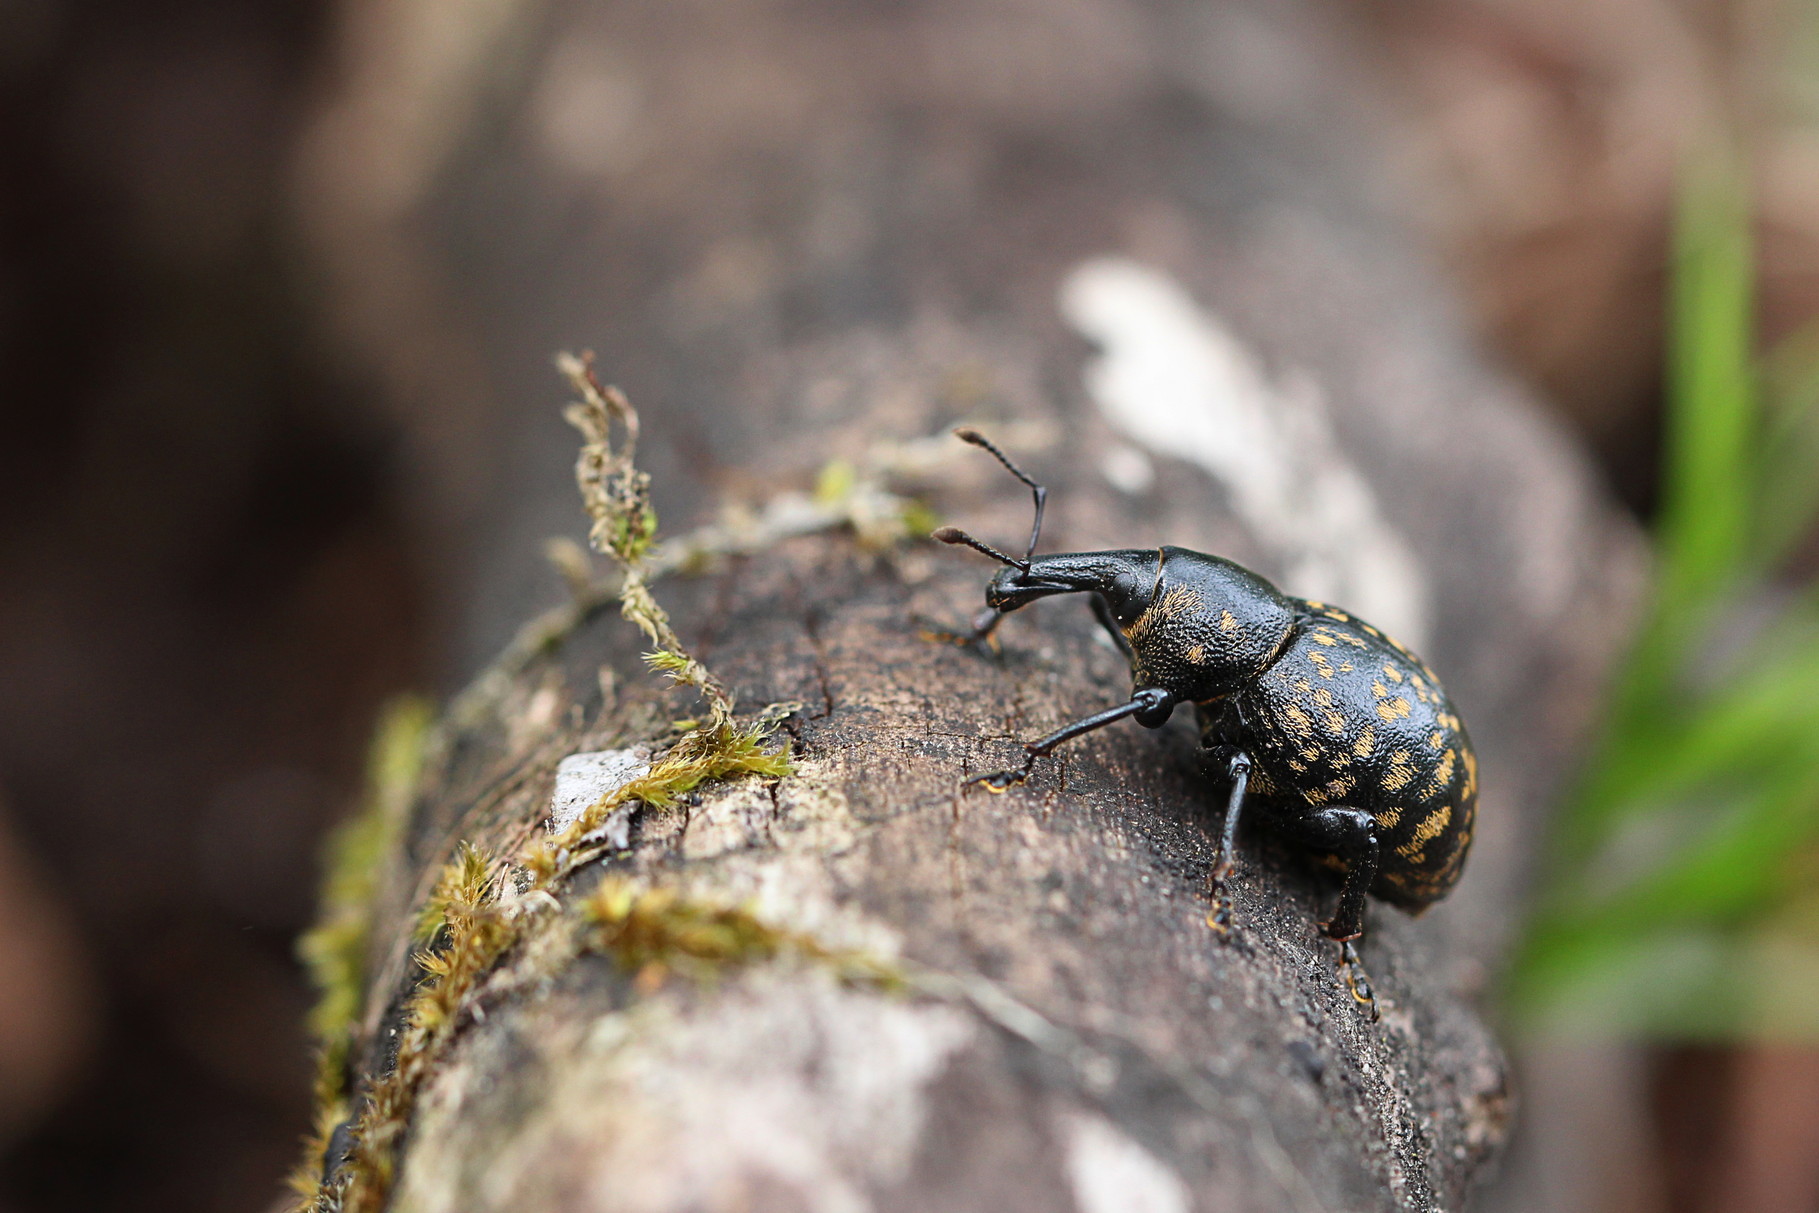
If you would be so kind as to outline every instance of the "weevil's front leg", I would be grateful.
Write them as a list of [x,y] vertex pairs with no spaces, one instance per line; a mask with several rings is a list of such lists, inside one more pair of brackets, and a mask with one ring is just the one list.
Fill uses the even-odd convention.
[[1026,781],[1037,759],[1044,757],[1065,742],[1130,716],[1137,716],[1140,723],[1156,728],[1166,720],[1176,701],[1169,692],[1156,688],[1145,688],[1135,692],[1131,700],[1069,724],[1038,740],[1025,744],[1026,758],[1021,770],[1003,770],[972,777],[964,781],[962,786],[979,784],[996,794]]
[[1089,596],[1095,617],[1112,639],[1115,645],[1128,662],[1133,656],[1133,651],[1129,641],[1121,629],[1109,603],[1102,594],[1094,593]]
[[1236,833],[1252,767],[1251,757],[1237,747],[1218,747],[1214,754],[1223,758],[1231,786],[1227,809],[1221,832],[1220,846],[1208,875],[1206,889],[1209,905],[1206,921],[1208,926],[1222,935],[1230,931],[1231,905],[1225,885],[1234,863]]

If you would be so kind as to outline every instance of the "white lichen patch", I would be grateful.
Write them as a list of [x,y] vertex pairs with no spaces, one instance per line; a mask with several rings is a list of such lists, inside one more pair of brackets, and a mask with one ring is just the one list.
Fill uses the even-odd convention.
[[1170,275],[1124,258],[1099,258],[1077,266],[1061,287],[1061,311],[1076,330],[1099,345],[1102,353],[1085,371],[1086,388],[1109,424],[1123,437],[1156,456],[1194,463],[1223,484],[1245,526],[1284,560],[1283,589],[1306,598],[1342,603],[1419,650],[1425,642],[1429,609],[1426,578],[1403,536],[1383,515],[1369,483],[1349,458],[1334,432],[1319,383],[1304,373],[1272,379],[1243,341]]
[[1081,1213],[1189,1213],[1194,1206],[1186,1183],[1157,1157],[1101,1116],[1070,1111],[1059,1119],[1066,1156],[1066,1165],[1075,1201]]
[[[403,1213],[477,1213],[534,1208],[584,1208],[605,1213],[657,1213],[690,1208],[786,1207],[820,1213],[868,1213],[871,1192],[902,1182],[926,1126],[929,1086],[977,1035],[976,1021],[962,1011],[839,986],[827,973],[790,969],[750,974],[712,997],[682,1005],[661,997],[596,1024],[583,1035],[541,1032],[528,1018],[512,1036],[536,1052],[535,1060],[470,1048],[466,1060],[488,1070],[484,1077],[439,1075],[407,1157],[395,1207]],[[458,1107],[484,1089],[496,1108],[522,1117],[475,1131],[476,1109]],[[535,1095],[513,1087],[533,1082]]]
[[549,828],[552,833],[559,833],[572,825],[587,808],[624,784],[647,773],[651,766],[650,750],[640,747],[574,754],[562,759],[557,768],[550,809]]

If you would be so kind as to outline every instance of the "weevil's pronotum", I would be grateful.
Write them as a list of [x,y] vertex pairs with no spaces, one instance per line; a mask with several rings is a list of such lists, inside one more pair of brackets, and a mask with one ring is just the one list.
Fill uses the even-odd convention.
[[987,639],[1008,612],[1054,594],[1083,593],[1132,668],[1132,697],[1026,744],[1022,768],[979,775],[967,781],[1000,792],[1027,779],[1036,761],[1069,740],[1129,716],[1148,728],[1161,727],[1180,703],[1194,703],[1204,748],[1231,784],[1217,855],[1209,874],[1210,924],[1223,932],[1230,914],[1226,891],[1241,810],[1344,875],[1337,910],[1322,932],[1342,944],[1346,978],[1359,1000],[1375,1007],[1350,942],[1362,935],[1366,892],[1415,912],[1447,894],[1458,878],[1471,840],[1477,794],[1477,765],[1469,737],[1442,685],[1421,659],[1368,623],[1336,607],[1284,595],[1263,578],[1226,559],[1172,546],[1036,556],[1047,492],[978,432],[962,429],[957,436],[988,451],[1033,491],[1036,514],[1026,555],[1017,560],[950,526],[934,532],[935,539],[972,548],[1004,564],[985,591],[987,607],[967,633],[943,637],[967,643]]

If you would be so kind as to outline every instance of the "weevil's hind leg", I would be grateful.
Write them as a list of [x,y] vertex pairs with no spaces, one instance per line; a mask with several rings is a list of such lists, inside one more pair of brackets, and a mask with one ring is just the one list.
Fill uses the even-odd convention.
[[1133,656],[1133,651],[1128,639],[1119,625],[1108,602],[1103,595],[1095,593],[1089,596],[1095,617],[1112,639],[1118,649],[1128,662]]
[[1140,722],[1155,727],[1165,721],[1176,700],[1167,692],[1156,688],[1146,688],[1136,692],[1131,700],[1071,723],[1025,746],[1026,757],[1022,769],[991,772],[966,779],[962,786],[981,785],[991,792],[1000,793],[1027,780],[1037,759],[1045,757],[1063,743],[1130,716],[1137,716]]
[[1377,1005],[1353,944],[1362,934],[1366,894],[1376,875],[1379,853],[1375,822],[1371,815],[1357,809],[1341,806],[1317,807],[1298,817],[1287,816],[1277,823],[1278,832],[1316,851],[1337,855],[1346,862],[1347,868],[1337,910],[1330,921],[1321,925],[1322,933],[1341,945],[1341,973],[1353,997],[1367,1009],[1374,1022],[1377,1017]]
[[1209,904],[1206,920],[1208,927],[1222,935],[1229,933],[1231,922],[1231,902],[1225,885],[1233,866],[1238,825],[1253,761],[1244,751],[1228,746],[1214,750],[1215,758],[1222,758],[1231,784],[1227,808],[1221,832],[1220,845],[1206,882],[1206,894]]
[[1330,921],[1322,925],[1323,934],[1340,943],[1361,936],[1366,894],[1376,875],[1379,851],[1375,821],[1369,813],[1345,806],[1308,806],[1304,813],[1283,815],[1274,822],[1277,832],[1315,852],[1336,855],[1345,862],[1346,871],[1337,911]]

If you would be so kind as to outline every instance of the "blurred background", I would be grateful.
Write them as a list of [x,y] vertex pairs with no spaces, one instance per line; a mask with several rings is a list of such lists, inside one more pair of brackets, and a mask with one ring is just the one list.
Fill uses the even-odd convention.
[[[270,1208],[308,1122],[307,988],[293,946],[312,913],[320,839],[356,798],[375,714],[399,691],[449,692],[486,647],[448,605],[499,478],[497,431],[458,384],[462,359],[401,325],[392,360],[350,357],[345,315],[395,304],[409,276],[323,257],[323,229],[351,222],[339,173],[412,185],[433,171],[448,112],[347,113],[341,102],[364,74],[434,80],[434,56],[478,39],[510,53],[508,4],[428,4],[378,38],[369,5],[303,0],[0,0],[0,648],[0,1212]],[[1526,380],[1593,453],[1617,499],[1657,535],[1659,589],[1543,866],[1535,919],[1500,999],[1538,1091],[1492,1209],[1819,1211],[1819,686],[1812,400],[1819,394],[1819,12],[1788,0],[1384,0],[1312,8],[1327,32],[1354,43],[1386,133],[1384,176],[1491,354]],[[360,122],[385,125],[424,163],[362,162]],[[396,382],[437,365],[445,389],[434,412],[399,410]]]

